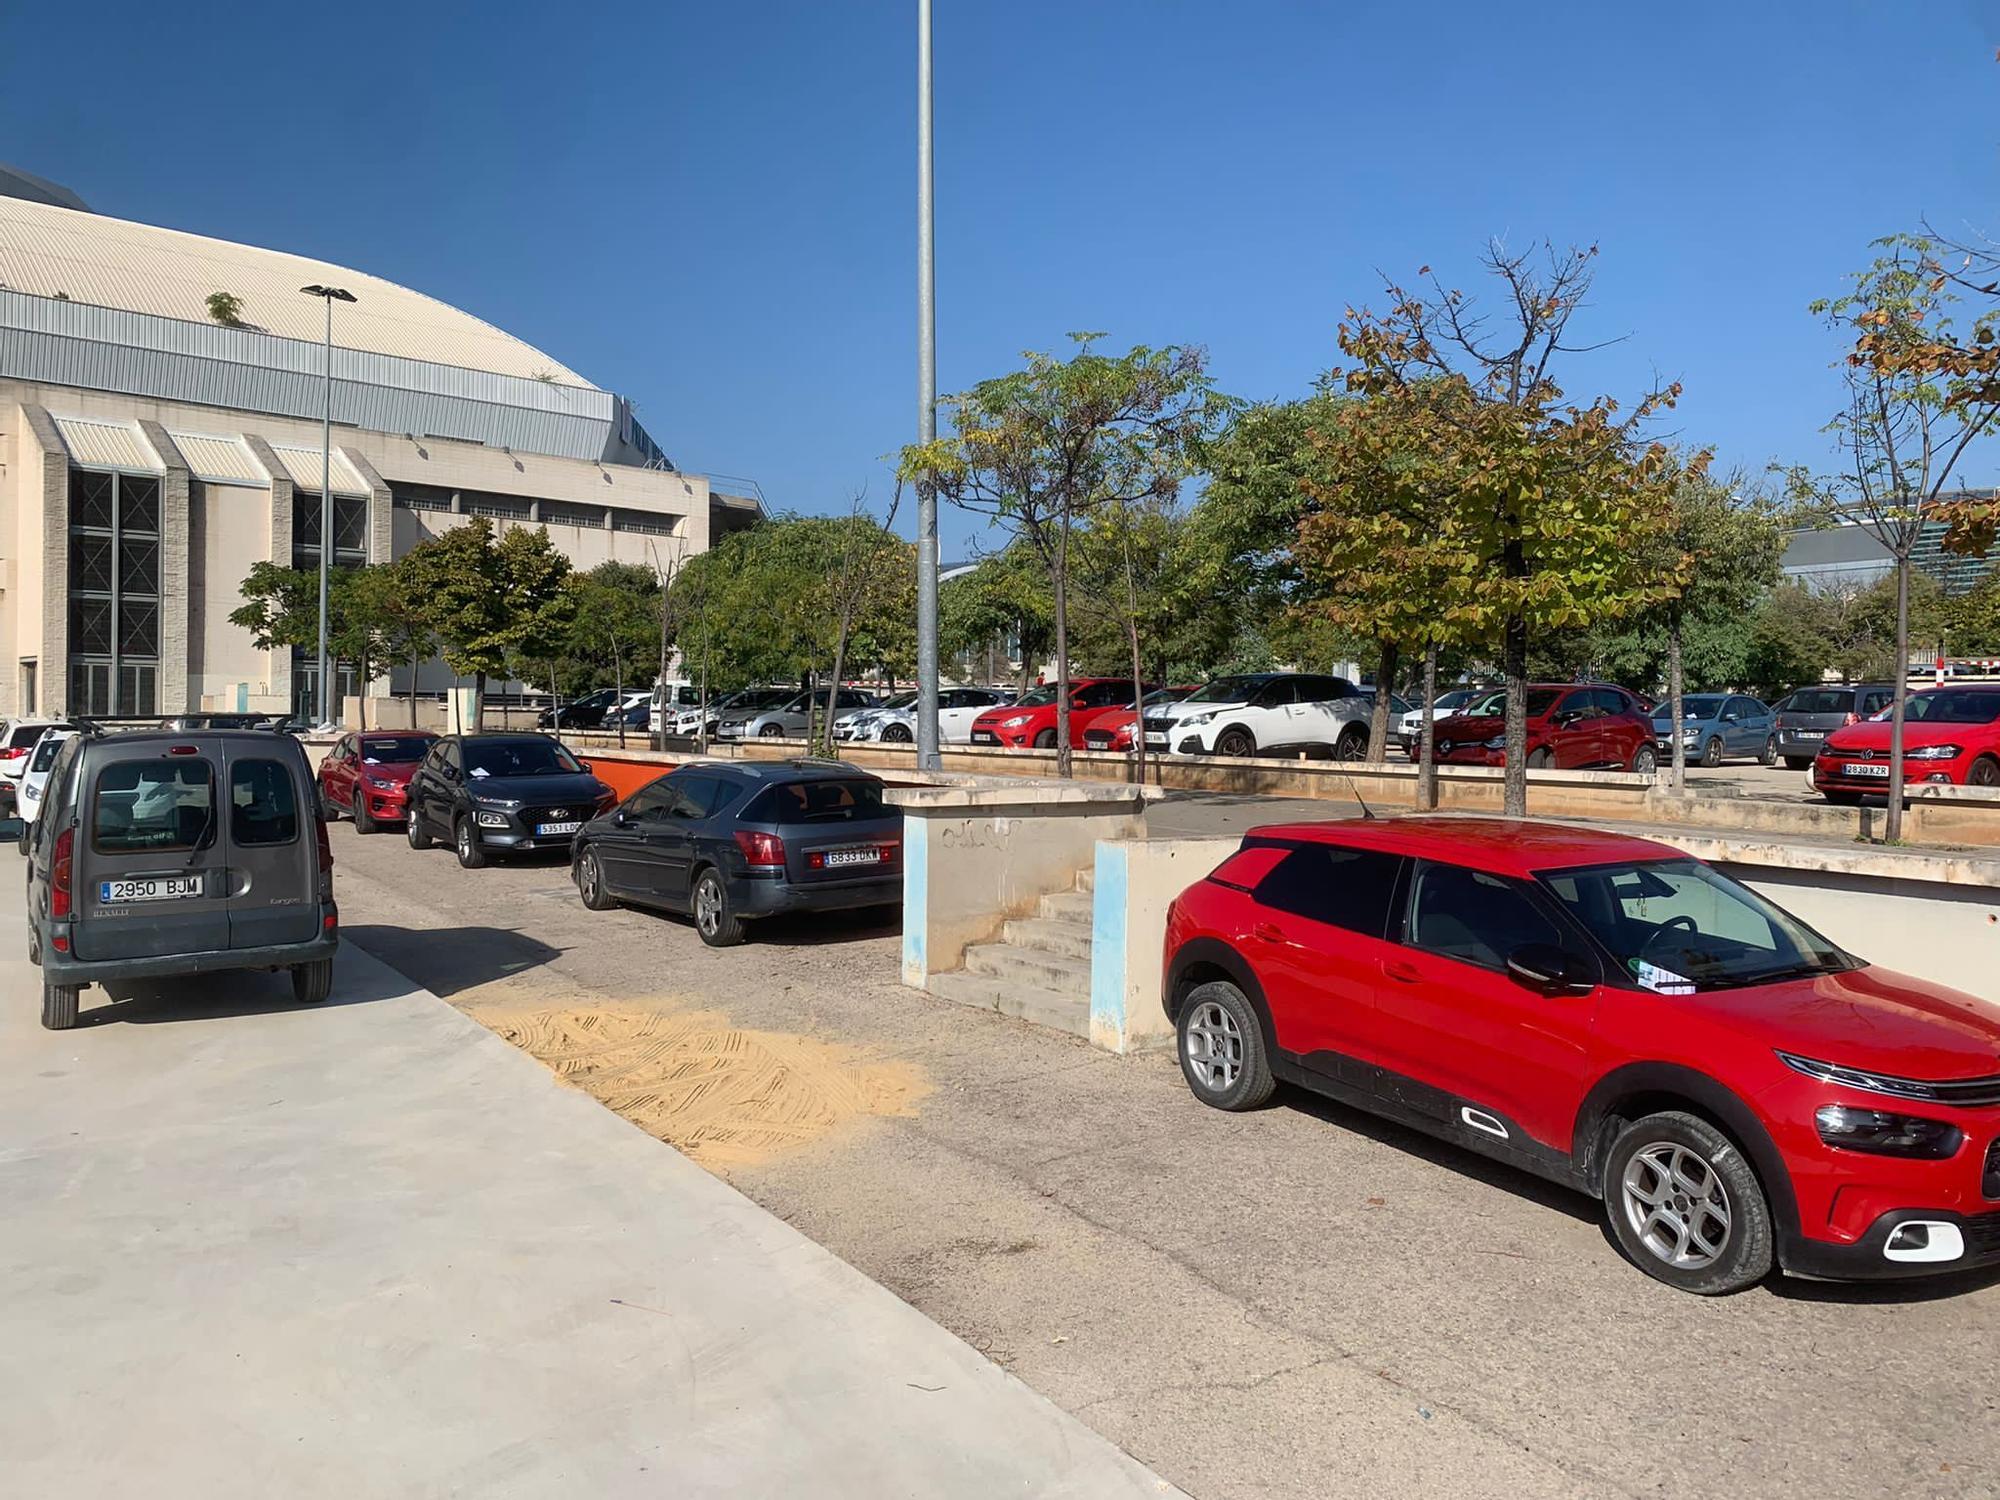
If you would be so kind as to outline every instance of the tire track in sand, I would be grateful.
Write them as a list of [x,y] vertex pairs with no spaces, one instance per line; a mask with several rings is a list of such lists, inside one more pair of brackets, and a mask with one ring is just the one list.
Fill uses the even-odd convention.
[[715,1171],[750,1166],[867,1116],[911,1116],[929,1086],[915,1065],[873,1058],[860,1049],[801,1036],[734,1027],[719,1013],[701,1011],[668,1013],[595,1007],[542,1011],[518,1017],[481,1017],[499,1035],[549,1065],[563,1083],[582,1089],[627,1119]]

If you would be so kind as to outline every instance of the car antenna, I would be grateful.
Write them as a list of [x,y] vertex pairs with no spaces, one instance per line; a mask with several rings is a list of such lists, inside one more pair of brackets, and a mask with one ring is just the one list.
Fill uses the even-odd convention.
[[1350,776],[1344,778],[1361,809],[1363,820],[1375,820],[1377,816],[1368,805]]

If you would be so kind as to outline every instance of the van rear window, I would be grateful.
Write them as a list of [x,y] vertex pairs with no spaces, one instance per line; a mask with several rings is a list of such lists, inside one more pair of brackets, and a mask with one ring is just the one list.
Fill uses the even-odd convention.
[[289,843],[297,838],[299,829],[298,809],[289,768],[277,760],[257,759],[237,761],[231,767],[231,842],[240,847]]
[[92,828],[92,848],[103,853],[152,853],[194,849],[213,828],[213,767],[204,759],[178,758],[172,760],[115,762],[102,769],[96,782]]

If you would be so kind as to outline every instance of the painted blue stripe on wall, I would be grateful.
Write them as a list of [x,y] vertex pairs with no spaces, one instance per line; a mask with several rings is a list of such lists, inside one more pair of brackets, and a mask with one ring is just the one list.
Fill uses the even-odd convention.
[[903,847],[904,870],[903,889],[903,965],[905,982],[920,985],[928,979],[926,939],[928,872],[928,851],[927,827],[923,821],[905,816]]
[[1122,1039],[1126,1031],[1125,1003],[1127,988],[1126,962],[1128,893],[1128,851],[1122,844],[1102,839],[1096,843],[1094,892],[1092,906],[1091,1033],[1102,1044]]

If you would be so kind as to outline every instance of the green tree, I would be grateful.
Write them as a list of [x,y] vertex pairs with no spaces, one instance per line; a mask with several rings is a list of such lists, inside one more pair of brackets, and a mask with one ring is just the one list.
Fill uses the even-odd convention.
[[255,562],[239,588],[243,603],[229,614],[230,622],[250,632],[255,646],[261,650],[317,648],[317,572],[285,567],[270,561]]
[[1451,511],[1480,585],[1448,610],[1454,626],[1498,644],[1506,687],[1505,811],[1516,817],[1526,812],[1526,689],[1530,643],[1538,633],[1579,629],[1664,600],[1678,587],[1645,567],[1649,535],[1661,527],[1677,470],[1665,448],[1640,437],[1649,420],[1678,397],[1677,386],[1656,387],[1627,408],[1609,396],[1574,402],[1556,380],[1556,366],[1575,351],[1569,325],[1590,290],[1595,249],[1512,254],[1495,245],[1484,257],[1484,269],[1500,284],[1499,313],[1483,315],[1467,295],[1431,277],[1426,294],[1388,286],[1389,310],[1351,312],[1339,329],[1340,348],[1356,366],[1344,376],[1349,391],[1404,406],[1398,417],[1457,479]]
[[951,434],[904,450],[899,473],[963,508],[987,515],[1030,545],[1049,576],[1058,690],[1056,740],[1058,775],[1070,775],[1069,680],[1070,552],[1077,524],[1105,506],[1172,501],[1184,479],[1196,471],[1203,442],[1218,428],[1231,404],[1212,388],[1203,351],[1187,347],[1135,348],[1121,356],[1100,355],[1091,348],[1095,334],[1072,334],[1077,350],[1066,360],[1031,352],[1025,369],[985,381],[948,401]]
[[571,570],[567,558],[556,550],[542,527],[512,527],[496,538],[490,519],[478,515],[414,548],[402,561],[412,587],[426,602],[426,612],[446,663],[457,676],[474,678],[473,727],[482,727],[488,677],[505,676],[516,661],[545,660],[559,650],[572,622],[573,599],[564,583]]
[[[1793,489],[1830,524],[1851,523],[1867,529],[1893,556],[1897,588],[1889,786],[1902,787],[1913,556],[1918,542],[1935,527],[1945,528],[1947,547],[1975,548],[1992,540],[1992,519],[1987,507],[1958,505],[1950,487],[1967,452],[2000,421],[2000,406],[1987,398],[1990,376],[1966,365],[1959,344],[1957,295],[1938,260],[1936,242],[1924,236],[1898,235],[1875,242],[1881,254],[1855,277],[1848,293],[1812,303],[1809,309],[1852,343],[1841,364],[1843,399],[1828,427],[1843,460],[1838,471],[1821,477],[1794,470]],[[1890,797],[1884,830],[1887,841],[1900,840],[1904,798]],[[1973,324],[1973,344],[1984,350],[1994,341],[1991,313]]]
[[1037,666],[1053,650],[1053,610],[1046,571],[1025,543],[1017,542],[980,560],[967,575],[952,579],[940,589],[940,650],[946,654],[971,661],[1011,636],[1018,642],[1018,687],[1025,693]]
[[[422,662],[437,650],[435,631],[429,620],[428,603],[416,586],[403,558],[387,564],[375,565],[356,571],[341,595],[342,617],[351,617],[366,634],[366,643],[373,658],[388,663],[407,663],[409,670],[410,723],[414,725],[418,670]],[[341,639],[348,639],[345,627]]]
[[[603,685],[607,677],[621,704],[628,685],[658,660],[662,623],[659,576],[652,567],[608,559],[584,573],[570,573],[564,582],[569,597],[568,626],[560,638],[565,663],[592,676],[591,686]],[[618,727],[621,745],[625,740],[625,726],[621,715]]]

